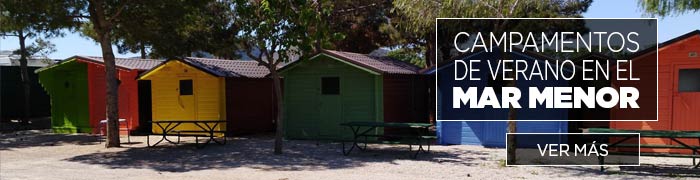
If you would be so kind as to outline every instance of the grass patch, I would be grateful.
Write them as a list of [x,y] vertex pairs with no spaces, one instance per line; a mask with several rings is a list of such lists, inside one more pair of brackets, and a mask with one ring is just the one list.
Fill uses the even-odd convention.
[[502,167],[506,167],[506,160],[504,159],[499,159],[498,162],[499,167],[504,168]]

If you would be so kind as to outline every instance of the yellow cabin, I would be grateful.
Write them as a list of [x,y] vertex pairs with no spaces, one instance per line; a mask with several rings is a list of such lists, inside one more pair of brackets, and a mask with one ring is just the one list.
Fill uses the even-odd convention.
[[[187,58],[182,60],[176,59],[166,61],[140,76],[138,80],[150,81],[152,98],[152,121],[182,120],[191,121],[225,120],[227,123],[220,124],[215,130],[235,134],[232,130],[241,128],[235,127],[238,121],[270,121],[269,127],[272,128],[272,119],[268,119],[266,114],[258,117],[242,119],[226,116],[240,116],[238,112],[231,108],[227,108],[227,102],[233,106],[237,106],[242,103],[238,99],[244,100],[246,98],[237,98],[232,95],[227,99],[227,93],[241,92],[238,88],[265,88],[265,86],[251,87],[237,87],[233,85],[236,80],[259,80],[272,83],[264,77],[270,72],[266,68],[253,61],[208,59],[200,58]],[[195,124],[185,123],[178,126],[173,130],[185,131],[190,130],[200,130]],[[153,133],[162,133],[161,128],[152,127]],[[269,91],[266,89],[259,89],[253,91]],[[227,90],[227,80],[230,84]]]

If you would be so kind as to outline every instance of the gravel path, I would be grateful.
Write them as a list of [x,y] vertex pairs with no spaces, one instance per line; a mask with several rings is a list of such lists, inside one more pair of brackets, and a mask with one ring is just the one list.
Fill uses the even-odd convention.
[[700,178],[700,169],[692,169],[690,159],[642,157],[642,167],[609,168],[605,173],[600,173],[596,167],[503,167],[505,156],[505,149],[484,148],[479,146],[433,146],[430,154],[422,154],[416,159],[409,158],[406,146],[370,145],[367,152],[354,151],[350,156],[343,156],[340,150],[340,145],[335,143],[310,141],[286,141],[284,155],[271,155],[273,139],[269,136],[260,136],[231,138],[226,146],[212,144],[202,149],[196,149],[192,143],[192,139],[186,138],[184,144],[178,146],[166,145],[154,148],[146,148],[144,136],[132,136],[132,144],[124,144],[122,148],[105,148],[100,139],[94,136],[53,134],[41,131],[28,131],[18,134],[0,134],[0,180],[21,179],[192,179],[374,179],[551,179],[665,179],[672,178],[687,179]]

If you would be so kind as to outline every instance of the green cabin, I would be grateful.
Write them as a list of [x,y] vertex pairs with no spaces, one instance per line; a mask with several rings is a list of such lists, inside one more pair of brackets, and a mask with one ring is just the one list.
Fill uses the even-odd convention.
[[[428,122],[427,101],[427,76],[419,75],[420,68],[411,64],[386,57],[381,57],[355,53],[326,50],[308,59],[299,60],[284,67],[280,71],[284,79],[284,118],[285,137],[291,139],[333,139],[350,137],[352,133],[348,128],[338,125],[344,122],[362,121],[383,122]],[[385,133],[380,129],[375,133]]]
[[[98,133],[100,121],[105,119],[106,113],[105,103],[106,99],[106,90],[104,60],[100,57],[74,56],[61,62],[35,71],[39,77],[39,81],[50,97],[51,109],[51,123],[53,131],[57,133]],[[161,63],[162,60],[119,58],[115,58],[115,63],[117,70],[119,101],[119,119],[125,119],[128,123],[119,123],[132,131],[139,127],[139,98],[137,77],[139,73],[149,69]]]
[[75,59],[70,59],[53,66],[37,70],[39,77],[39,81],[46,90],[51,99],[51,110],[52,128],[54,132],[61,133],[92,132],[89,121],[88,93],[87,64],[83,63],[77,63]]

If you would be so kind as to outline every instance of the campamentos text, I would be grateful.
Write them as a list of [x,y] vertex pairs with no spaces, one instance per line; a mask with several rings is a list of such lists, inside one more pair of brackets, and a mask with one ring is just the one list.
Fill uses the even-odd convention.
[[[573,86],[559,87],[532,87],[508,86],[502,82],[535,81],[570,81],[574,80],[587,81],[609,80],[622,81],[640,81],[639,77],[634,74],[634,61],[622,59],[583,59],[578,62],[567,59],[557,59],[542,57],[538,59],[518,59],[506,54],[499,59],[493,56],[487,56],[495,59],[478,59],[474,58],[460,59],[454,59],[454,79],[457,83],[452,89],[452,108],[457,109],[465,107],[470,108],[524,108],[521,104],[521,97],[527,97],[527,108],[569,109],[574,108],[611,108],[615,107],[624,108],[640,108],[638,101],[641,92],[635,87],[577,87]],[[636,32],[621,33],[617,32],[590,32],[586,33],[572,32],[538,33],[528,32],[506,32],[501,34],[476,32],[474,37],[468,32],[459,32],[454,37],[454,47],[457,51],[465,53],[492,52],[492,54],[521,53],[528,51],[540,52],[545,50],[563,53],[582,52],[621,52],[634,53],[640,50],[640,44],[634,39],[640,34]],[[459,82],[468,81],[480,81],[488,78],[488,85],[481,87],[461,87]],[[463,41],[458,41],[459,37],[471,39],[465,43],[458,43]]]
[[[473,42],[469,43],[472,47],[461,48],[458,42],[458,38],[472,38],[470,33],[466,32],[459,32],[454,38],[454,45],[458,52],[473,52],[484,48],[486,52],[493,52],[495,47],[504,47],[501,52],[513,52],[517,47],[522,46],[521,52],[524,52],[526,48],[536,52],[543,52],[546,48],[555,52],[607,52],[605,51],[618,52],[625,51],[634,52],[638,51],[640,47],[639,43],[634,39],[640,35],[636,32],[623,33],[619,32],[590,32],[586,33],[576,32],[556,32],[549,34],[542,32],[538,33],[530,32],[524,34],[521,32],[505,32],[500,34],[496,34],[492,32],[487,33],[477,32],[473,38]],[[598,44],[597,48],[593,44]]]

